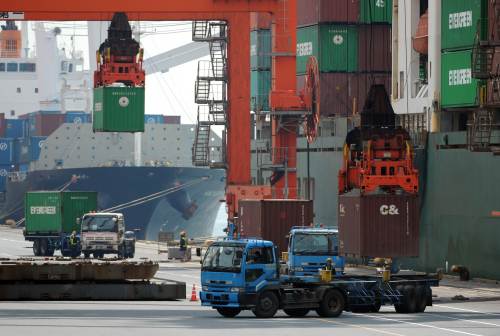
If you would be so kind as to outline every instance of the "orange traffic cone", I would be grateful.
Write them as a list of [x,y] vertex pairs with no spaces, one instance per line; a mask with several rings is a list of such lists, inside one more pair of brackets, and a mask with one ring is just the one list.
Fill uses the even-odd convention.
[[193,302],[198,301],[197,295],[196,292],[196,286],[197,285],[193,284],[191,297],[190,301]]

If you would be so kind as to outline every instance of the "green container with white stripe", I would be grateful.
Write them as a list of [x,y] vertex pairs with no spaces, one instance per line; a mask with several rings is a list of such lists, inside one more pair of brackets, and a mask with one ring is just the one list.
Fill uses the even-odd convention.
[[446,52],[442,53],[441,64],[441,104],[443,108],[460,107],[474,107],[479,105],[478,92],[478,88],[480,81],[472,77],[472,68],[471,64],[472,50]]

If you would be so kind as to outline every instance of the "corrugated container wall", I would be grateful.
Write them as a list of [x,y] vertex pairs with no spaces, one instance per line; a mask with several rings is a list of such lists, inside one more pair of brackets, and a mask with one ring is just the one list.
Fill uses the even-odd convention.
[[25,195],[25,208],[26,232],[30,234],[39,233],[51,234],[70,233],[74,230],[79,233],[80,229],[75,220],[83,215],[83,214],[97,209],[97,192],[27,192]]
[[297,22],[298,26],[312,25],[312,24],[333,22],[344,23],[357,23],[359,19],[359,0],[344,0],[340,1],[324,0],[297,0]]
[[94,131],[101,132],[144,132],[145,98],[145,93],[144,88],[134,87],[135,88],[123,87],[103,87],[94,89],[94,104],[93,127]]
[[86,123],[90,122],[90,114],[84,112],[72,111],[66,113],[64,122],[67,123],[73,123],[77,124]]
[[164,116],[162,115],[157,115],[147,114],[146,116],[145,114],[144,122],[147,124],[163,124],[164,122]]
[[255,112],[268,111],[270,110],[269,103],[269,94],[271,90],[271,71],[266,71],[262,70],[260,71],[254,70],[256,71],[251,71],[251,110]]
[[8,174],[12,171],[12,167],[10,164],[4,165],[6,164],[1,164],[0,167],[0,192],[4,192],[6,189],[6,183],[8,176]]
[[271,30],[255,30],[250,32],[250,62],[251,70],[271,70],[272,57],[271,55],[272,51]]
[[278,246],[279,252],[287,251],[288,241],[287,236],[292,226],[307,226],[312,223],[314,218],[312,201],[294,200],[240,200],[238,205],[239,213],[238,226],[239,232],[242,237],[257,237],[274,242]]
[[366,25],[364,26],[358,26],[358,33],[359,42],[358,51],[358,67],[360,72],[390,72],[392,68],[392,27],[389,25]]
[[59,126],[63,124],[65,119],[65,115],[61,114],[35,114],[35,127],[34,132],[30,132],[32,136],[48,136],[54,132]]
[[6,122],[5,115],[4,113],[0,113],[0,138],[2,138],[6,136],[5,134],[6,132]]
[[27,125],[26,120],[18,119],[7,119],[6,122],[5,138],[21,138],[25,136],[26,134],[27,129]]
[[181,122],[181,116],[164,116],[164,123],[167,124],[180,124]]
[[455,50],[472,48],[479,26],[480,30],[482,39],[486,39],[487,35],[487,16],[488,0],[442,0],[441,4],[442,8],[441,29],[441,48],[444,50]]
[[300,28],[297,31],[297,74],[305,74],[307,62],[310,56],[316,56],[318,60],[320,72],[354,72],[358,71],[358,30],[356,26],[338,25],[323,24]]
[[413,195],[375,195],[364,196],[356,195],[339,195],[339,237],[340,253],[347,256],[364,257],[414,257],[419,255],[419,204],[418,197]]
[[[370,88],[372,84],[384,84],[389,93],[391,85],[391,78],[390,74],[379,74],[339,73],[320,73],[320,115],[324,117],[333,115],[345,117],[350,116],[361,111]],[[298,93],[305,86],[305,76],[297,76],[297,87]]]
[[11,138],[4,138],[0,139],[0,164],[3,165],[11,165],[15,163],[14,161],[15,157],[15,140]]
[[39,159],[40,153],[43,147],[45,141],[47,137],[37,137],[35,136],[30,138],[30,155],[31,161],[35,161]]
[[388,24],[392,23],[392,0],[360,0],[360,23],[375,23]]
[[452,107],[465,107],[478,106],[479,103],[478,98],[478,80],[472,77],[472,68],[471,64],[472,50],[466,50],[464,51],[458,51],[442,53],[441,66],[442,71],[441,76],[441,104],[443,108]]

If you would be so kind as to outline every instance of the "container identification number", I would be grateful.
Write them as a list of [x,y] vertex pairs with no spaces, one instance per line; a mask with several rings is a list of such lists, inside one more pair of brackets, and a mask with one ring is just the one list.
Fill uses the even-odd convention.
[[305,42],[301,43],[298,43],[297,46],[297,56],[309,56],[313,54],[313,46],[312,42]]
[[449,73],[449,86],[468,85],[472,83],[472,72],[470,68],[468,69],[462,69],[450,70]]
[[34,207],[30,207],[30,214],[47,215],[55,215],[56,213],[56,207],[52,206],[32,206]]
[[399,215],[399,210],[396,206],[391,204],[392,205],[383,205],[380,207],[380,211],[381,215]]
[[468,27],[472,27],[473,21],[472,15],[472,11],[463,11],[465,12],[451,13],[449,15],[449,29],[456,29]]

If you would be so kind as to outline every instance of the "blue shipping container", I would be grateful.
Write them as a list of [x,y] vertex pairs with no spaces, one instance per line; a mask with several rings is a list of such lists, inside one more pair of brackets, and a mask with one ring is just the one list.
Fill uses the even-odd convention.
[[20,164],[19,167],[19,172],[27,172],[29,169],[29,164]]
[[150,115],[145,115],[145,123],[148,124],[163,124],[164,122],[164,116],[162,115],[156,115],[148,114]]
[[21,138],[26,136],[26,120],[20,119],[7,119],[6,122],[6,126],[5,137],[8,138]]
[[89,118],[90,114],[83,112],[67,112],[65,115],[65,123],[76,123],[74,124],[86,123],[90,122]]
[[30,142],[28,138],[24,138],[26,139],[15,139],[14,144],[14,160],[13,160],[15,164],[20,164],[29,163],[31,158],[30,149]]
[[39,136],[33,136],[32,138],[31,136],[30,147],[31,157],[31,161],[35,161],[39,159],[40,153],[43,147],[45,141],[47,137]]
[[0,165],[0,192],[4,192],[6,188],[6,184],[8,173],[12,171],[12,169],[11,165]]
[[15,143],[14,139],[10,138],[4,138],[0,139],[0,165],[11,165],[15,163],[14,161],[15,157]]

